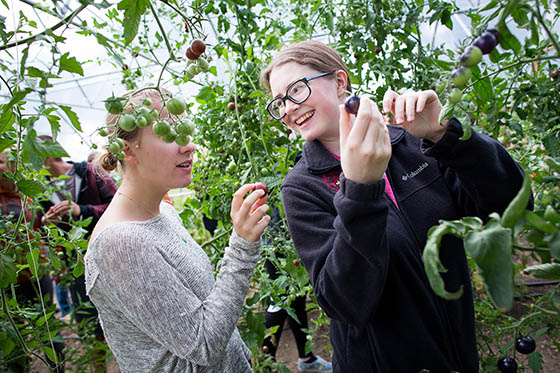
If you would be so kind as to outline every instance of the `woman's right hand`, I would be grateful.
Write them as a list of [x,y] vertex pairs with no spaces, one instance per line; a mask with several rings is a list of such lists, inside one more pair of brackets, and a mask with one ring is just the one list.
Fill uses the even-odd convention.
[[[242,186],[234,193],[231,208],[230,216],[231,216],[235,232],[241,237],[250,242],[255,242],[259,240],[264,230],[270,221],[270,216],[265,215],[269,208],[265,203],[268,196],[264,190],[260,189],[255,190],[255,184],[247,184]],[[254,191],[245,197],[249,191]]]
[[345,110],[344,105],[340,105],[340,153],[342,169],[346,178],[355,182],[363,184],[372,184],[382,179],[388,165],[391,155],[391,146],[389,134],[385,121],[375,103],[365,96],[361,96],[359,109],[353,125],[349,113]]

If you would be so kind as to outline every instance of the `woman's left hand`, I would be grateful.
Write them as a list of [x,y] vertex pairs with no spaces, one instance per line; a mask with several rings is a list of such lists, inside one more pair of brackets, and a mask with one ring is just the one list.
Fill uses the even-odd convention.
[[429,140],[435,143],[442,138],[446,131],[447,123],[440,124],[438,119],[442,106],[436,93],[432,90],[418,91],[408,91],[401,94],[389,89],[385,93],[383,101],[383,109],[385,114],[391,113],[393,117],[393,124],[401,125],[410,133],[415,137]]

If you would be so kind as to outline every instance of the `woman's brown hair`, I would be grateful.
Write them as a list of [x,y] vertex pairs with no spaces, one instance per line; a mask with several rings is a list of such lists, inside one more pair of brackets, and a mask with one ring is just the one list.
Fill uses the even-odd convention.
[[[294,62],[303,65],[307,65],[320,72],[325,72],[343,70],[349,76],[348,70],[341,57],[333,48],[323,43],[316,41],[302,41],[284,47],[272,60],[265,69],[261,72],[261,85],[265,88],[270,91],[270,75],[273,69],[290,62]],[[348,79],[346,90],[351,93],[351,85]]]

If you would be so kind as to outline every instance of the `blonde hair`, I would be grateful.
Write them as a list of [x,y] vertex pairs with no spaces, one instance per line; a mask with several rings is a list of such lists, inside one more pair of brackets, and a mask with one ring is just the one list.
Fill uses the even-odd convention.
[[[135,108],[143,105],[144,99],[149,98],[151,101],[150,109],[156,109],[159,113],[163,106],[162,102],[167,98],[172,96],[170,91],[163,88],[158,89],[152,88],[133,90],[124,93],[121,97],[126,99],[126,103],[122,113],[116,114],[107,113],[106,122],[106,128],[113,138],[113,132],[116,131],[116,137],[125,140],[129,142],[135,140],[138,136],[140,131],[140,127],[136,127],[131,131],[125,131],[117,125],[117,121],[120,115],[133,113]],[[106,149],[105,153],[98,157],[97,161],[101,167],[107,171],[112,171],[117,168],[119,161],[116,154],[111,152]]]
[[[320,72],[325,72],[343,70],[349,76],[348,70],[341,57],[333,48],[321,42],[309,40],[310,41],[303,41],[292,44],[285,47],[278,53],[261,73],[261,85],[268,90],[271,91],[270,80],[270,76],[273,69],[287,63],[294,62],[303,65],[307,65]],[[348,78],[346,90],[351,93],[351,84]]]

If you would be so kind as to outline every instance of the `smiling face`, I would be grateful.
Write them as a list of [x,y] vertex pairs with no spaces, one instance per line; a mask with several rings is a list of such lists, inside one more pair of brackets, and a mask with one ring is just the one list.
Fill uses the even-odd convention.
[[[338,126],[339,112],[338,105],[344,102],[345,95],[343,86],[345,73],[338,70],[334,75],[314,79],[309,82],[311,89],[311,94],[307,100],[300,104],[296,104],[287,99],[285,103],[286,114],[282,119],[283,123],[301,135],[304,140],[309,141],[317,139],[323,143],[338,141]],[[286,89],[294,82],[305,77],[312,76],[325,71],[317,71],[310,67],[293,62],[290,62],[274,67],[270,74],[270,87],[273,97],[283,97],[286,93]]]

